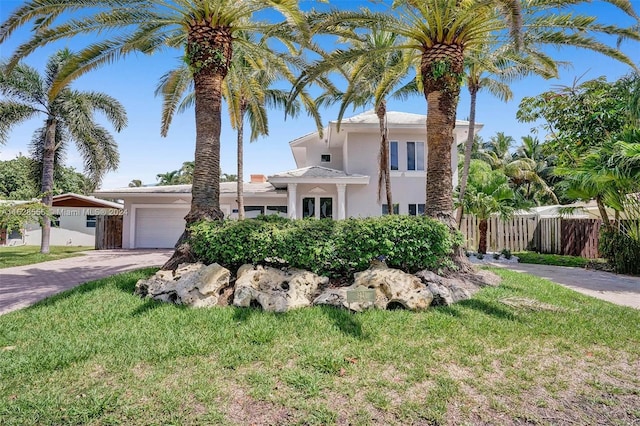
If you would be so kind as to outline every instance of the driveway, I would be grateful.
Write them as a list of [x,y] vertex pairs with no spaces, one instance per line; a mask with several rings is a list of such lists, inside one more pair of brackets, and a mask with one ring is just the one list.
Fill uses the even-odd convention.
[[168,260],[173,250],[111,250],[89,251],[87,255],[29,265],[0,269],[0,315],[29,306],[38,301],[86,282],[137,269],[154,266],[160,266]]
[[506,268],[514,271],[526,273],[547,279],[581,293],[620,305],[627,306],[640,309],[640,278],[626,275],[620,275],[608,272],[589,270],[580,268],[531,264],[490,262],[491,266]]

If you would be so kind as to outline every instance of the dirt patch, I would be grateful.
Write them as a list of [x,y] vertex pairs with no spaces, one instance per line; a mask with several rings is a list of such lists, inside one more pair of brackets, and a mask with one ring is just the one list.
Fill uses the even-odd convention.
[[253,399],[242,387],[236,387],[228,391],[226,400],[223,403],[223,411],[226,415],[227,420],[232,423],[246,425],[288,425],[295,421],[295,413],[290,409],[270,402]]

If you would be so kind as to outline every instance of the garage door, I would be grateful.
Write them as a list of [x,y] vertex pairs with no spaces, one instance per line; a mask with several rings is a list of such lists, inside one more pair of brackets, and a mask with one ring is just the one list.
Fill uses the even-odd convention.
[[172,248],[175,244],[185,228],[185,223],[184,218],[190,209],[182,207],[180,208],[138,208],[135,212],[136,216],[135,243],[135,248]]

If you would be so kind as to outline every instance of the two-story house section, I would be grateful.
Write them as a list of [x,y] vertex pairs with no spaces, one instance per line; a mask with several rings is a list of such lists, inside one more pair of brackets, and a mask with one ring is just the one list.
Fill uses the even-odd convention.
[[[298,169],[271,175],[267,180],[278,189],[286,189],[288,194],[288,216],[293,218],[316,217],[331,217],[335,218],[379,216],[390,211],[383,194],[382,202],[378,201],[377,187],[379,144],[380,138],[378,116],[371,110],[342,121],[339,132],[337,122],[331,121],[321,137],[317,131],[289,142]],[[426,194],[426,168],[427,160],[426,131],[426,115],[391,111],[387,113],[387,125],[390,147],[391,184],[395,213],[415,215],[424,213]],[[468,121],[457,121],[454,133],[451,164],[454,171],[453,184],[457,186],[457,145],[467,140]]]
[[[250,218],[262,214],[277,214],[296,219],[311,217],[341,219],[352,217],[379,216],[389,211],[388,205],[378,201],[377,188],[379,141],[379,125],[377,117],[372,110],[343,120],[339,130],[336,122],[330,122],[321,137],[317,131],[290,141],[290,146],[297,168],[269,176],[251,175],[251,181],[244,183],[245,217]],[[123,228],[123,248],[156,248],[173,247],[184,228],[191,201],[191,185],[155,186],[96,191],[95,196],[122,200],[124,205]],[[425,207],[427,150],[426,143],[426,115],[398,112],[387,112],[387,125],[390,142],[391,180],[395,212],[401,214],[422,215]],[[220,188],[220,206],[226,217],[237,218],[236,183],[221,183]],[[452,148],[452,168],[457,171],[457,144],[463,143],[467,138],[468,122],[457,121]],[[457,185],[457,173],[454,173],[454,185]]]

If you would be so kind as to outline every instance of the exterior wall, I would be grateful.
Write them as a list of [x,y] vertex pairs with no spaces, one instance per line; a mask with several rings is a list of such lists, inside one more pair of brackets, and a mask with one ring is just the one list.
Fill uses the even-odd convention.
[[[87,227],[87,215],[95,215],[115,209],[71,207],[55,207],[50,211],[54,215],[59,215],[59,227],[51,226],[50,245],[54,246],[93,246],[95,243],[95,227]],[[41,243],[41,229],[39,224],[35,223],[31,223],[26,225],[21,239],[11,239],[7,241],[7,245],[30,245],[39,246]]]

